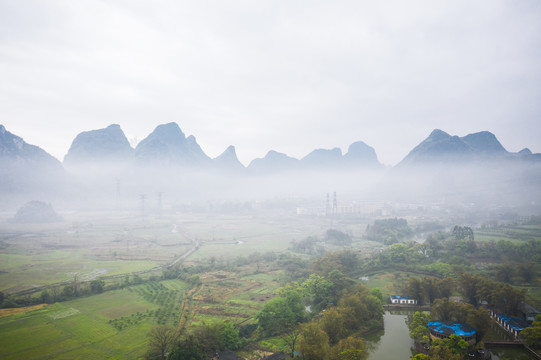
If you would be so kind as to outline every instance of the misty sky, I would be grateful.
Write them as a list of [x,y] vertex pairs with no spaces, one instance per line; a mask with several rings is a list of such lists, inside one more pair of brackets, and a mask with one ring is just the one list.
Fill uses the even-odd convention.
[[432,1],[278,1],[142,1],[0,0],[0,122],[10,131],[62,160],[77,133],[119,123],[129,139],[143,140],[158,124],[176,121],[187,135],[193,134],[205,152],[215,158],[232,143],[244,165],[274,149],[300,159],[314,149],[340,147],[345,152],[352,142],[360,140],[375,148],[381,163],[395,165],[436,127],[456,136],[490,129],[510,152],[526,147],[541,153],[541,0]]

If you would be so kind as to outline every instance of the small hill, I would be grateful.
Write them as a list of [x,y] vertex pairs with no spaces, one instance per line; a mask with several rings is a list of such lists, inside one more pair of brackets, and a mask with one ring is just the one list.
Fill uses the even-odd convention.
[[361,141],[357,141],[349,146],[348,151],[343,157],[344,162],[347,166],[352,167],[381,167],[382,165],[379,161],[376,154],[375,150],[371,147],[365,143]]
[[62,217],[55,212],[51,204],[39,201],[30,201],[21,207],[17,212],[12,222],[19,223],[47,223],[58,222],[62,221]]

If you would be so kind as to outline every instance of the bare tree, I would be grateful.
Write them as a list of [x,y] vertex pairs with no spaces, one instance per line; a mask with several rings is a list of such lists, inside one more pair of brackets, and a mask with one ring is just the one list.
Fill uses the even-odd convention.
[[154,328],[149,332],[148,337],[148,344],[149,348],[146,357],[148,359],[166,359],[167,355],[171,348],[174,343],[175,337],[175,330],[173,327],[165,325],[161,325]]
[[281,337],[284,342],[287,346],[292,358],[294,357],[296,344],[299,336],[300,334],[300,330],[301,329],[297,328],[293,330],[282,335]]

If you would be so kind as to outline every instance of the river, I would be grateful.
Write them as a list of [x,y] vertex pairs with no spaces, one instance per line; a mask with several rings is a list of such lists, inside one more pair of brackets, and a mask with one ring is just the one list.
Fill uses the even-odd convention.
[[[406,321],[408,314],[414,314],[413,310],[404,310],[396,311],[386,311],[384,317],[384,330],[377,331],[364,336],[365,341],[370,354],[367,360],[384,360],[388,359],[399,360],[409,360],[412,355],[411,349],[413,345],[413,341],[409,336],[409,331],[407,327]],[[505,359],[522,360],[535,360],[535,358],[524,349],[510,348],[489,348],[493,354],[492,360],[501,360]],[[504,339],[506,335],[494,323],[494,327],[488,333],[486,337]]]

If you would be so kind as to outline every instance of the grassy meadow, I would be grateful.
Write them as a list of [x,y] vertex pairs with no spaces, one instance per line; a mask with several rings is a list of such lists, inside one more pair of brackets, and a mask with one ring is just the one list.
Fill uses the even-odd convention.
[[151,281],[100,294],[54,304],[33,310],[0,318],[0,332],[5,335],[0,338],[0,359],[39,359],[44,358],[67,359],[79,358],[92,359],[110,359],[141,358],[146,350],[146,335],[151,328],[158,324],[166,324],[175,327],[179,326],[181,317],[185,315],[188,319],[181,330],[185,330],[204,322],[212,322],[218,320],[229,320],[241,325],[255,322],[254,317],[266,300],[271,298],[279,284],[277,280],[280,275],[279,271],[262,274],[239,274],[219,271],[202,274],[201,283],[189,300],[188,315],[182,313],[181,303],[185,293],[189,286],[181,280]]

